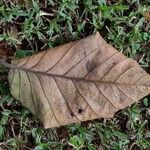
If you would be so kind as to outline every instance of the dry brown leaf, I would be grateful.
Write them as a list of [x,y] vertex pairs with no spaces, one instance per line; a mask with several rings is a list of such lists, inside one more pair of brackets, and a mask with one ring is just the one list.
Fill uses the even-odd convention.
[[9,75],[9,79],[11,94],[22,103],[22,105],[26,107],[43,122],[45,128],[57,127],[68,124],[83,121],[90,120],[103,117],[104,118],[112,117],[116,111],[117,111],[131,105],[150,93],[150,75],[145,72],[134,60],[128,58],[105,42],[105,40],[97,33],[84,39],[57,47],[22,59],[14,60],[12,64],[18,66],[10,70]]
[[5,43],[7,42],[0,41],[0,59],[2,59],[8,62],[9,62],[10,58],[10,56],[14,53],[12,49],[13,48],[7,47],[9,46]]
[[144,11],[143,15],[145,18],[146,19],[149,21],[150,21],[150,11]]

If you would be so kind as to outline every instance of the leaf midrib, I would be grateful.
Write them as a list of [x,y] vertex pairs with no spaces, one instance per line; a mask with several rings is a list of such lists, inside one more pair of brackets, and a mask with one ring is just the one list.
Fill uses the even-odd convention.
[[76,81],[91,82],[96,83],[98,82],[99,84],[99,82],[107,84],[112,84],[125,85],[129,85],[127,86],[131,85],[140,86],[144,86],[149,87],[150,85],[142,84],[126,83],[115,82],[117,81],[113,82],[109,81],[103,81],[99,80],[101,81],[91,80],[87,79],[89,80],[82,78],[74,77],[70,77],[62,75],[47,73],[48,72],[36,71],[34,70],[21,67],[11,64],[8,63],[0,59],[0,64],[1,64],[11,69],[15,69],[31,73],[43,75],[53,77],[57,77],[71,80]]

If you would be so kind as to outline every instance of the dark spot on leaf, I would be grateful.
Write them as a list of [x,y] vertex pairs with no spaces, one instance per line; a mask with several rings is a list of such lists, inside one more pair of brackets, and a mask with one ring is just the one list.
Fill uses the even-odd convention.
[[111,63],[113,64],[114,67],[117,63],[118,62],[116,62]]
[[72,112],[71,114],[72,118],[74,115]]
[[79,114],[83,112],[83,110],[82,109],[78,109],[78,112]]
[[92,71],[96,66],[94,62],[92,62],[88,61],[86,64],[86,68],[88,72]]

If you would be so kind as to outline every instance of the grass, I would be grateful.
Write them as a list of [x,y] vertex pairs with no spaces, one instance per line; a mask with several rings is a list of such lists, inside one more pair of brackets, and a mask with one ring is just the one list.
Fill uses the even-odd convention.
[[[138,0],[92,0],[41,0],[0,0],[0,48],[2,43],[6,45],[4,46],[11,51],[12,56],[20,58],[43,50],[85,37],[97,31],[111,44],[126,55],[138,61],[141,66],[150,74],[150,16],[148,11],[150,10],[150,1],[146,0],[142,1]],[[72,149],[77,150],[108,150],[150,150],[150,96],[146,97],[139,103],[116,113],[114,118],[110,119],[100,119],[79,124],[75,124],[55,129],[44,130],[41,124],[23,107],[10,95],[7,81],[0,81],[0,136],[0,146],[2,149],[19,150],[49,150],[68,150]],[[0,72],[2,74],[6,74],[7,70],[1,67]]]

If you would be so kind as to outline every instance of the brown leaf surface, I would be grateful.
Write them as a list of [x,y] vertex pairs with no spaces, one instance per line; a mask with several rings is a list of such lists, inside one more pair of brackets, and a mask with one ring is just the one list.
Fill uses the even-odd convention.
[[22,59],[14,60],[12,64],[18,66],[10,70],[9,75],[9,82],[12,95],[18,100],[43,122],[45,128],[56,127],[82,121],[90,120],[103,117],[104,118],[112,117],[116,111],[117,111],[131,105],[150,93],[150,75],[145,72],[134,60],[128,58],[105,42],[105,40],[97,33],[82,40],[66,44]]

